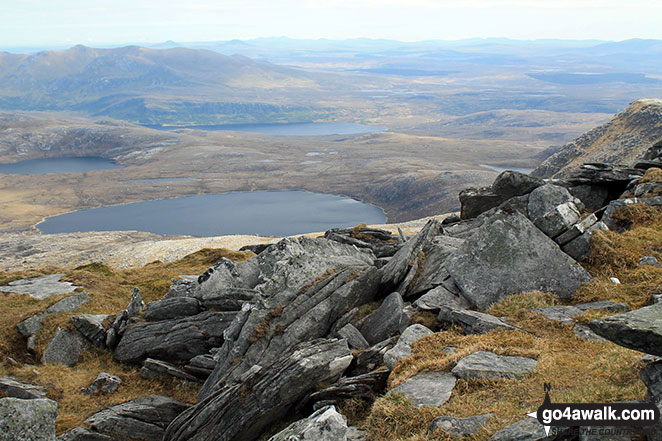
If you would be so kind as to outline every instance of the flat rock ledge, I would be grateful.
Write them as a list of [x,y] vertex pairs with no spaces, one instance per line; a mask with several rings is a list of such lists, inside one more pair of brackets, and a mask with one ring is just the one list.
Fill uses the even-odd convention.
[[461,359],[451,371],[456,376],[463,379],[482,378],[502,378],[517,379],[536,369],[537,364],[536,360],[524,357],[512,356],[501,356],[488,351],[477,351]]
[[406,397],[411,399],[416,407],[429,406],[441,406],[449,400],[456,382],[455,376],[447,372],[423,372],[413,376],[400,385],[392,389],[392,392],[396,392],[403,393]]
[[589,322],[590,329],[600,336],[622,346],[649,354],[653,355],[662,356],[662,304],[659,303],[629,312],[611,316]]

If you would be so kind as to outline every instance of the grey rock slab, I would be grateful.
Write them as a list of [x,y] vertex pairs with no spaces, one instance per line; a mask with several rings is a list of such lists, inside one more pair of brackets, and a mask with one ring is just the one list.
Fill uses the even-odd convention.
[[397,392],[402,393],[413,401],[415,407],[430,406],[441,406],[449,400],[456,382],[455,376],[448,372],[423,372],[415,375],[406,380],[400,385],[392,389],[391,392]]
[[110,408],[102,410],[86,419],[85,423],[96,431],[113,436],[123,437],[130,440],[151,441],[161,441],[166,428],[174,418],[189,407],[189,405],[164,396],[156,395],[150,395],[116,405]]
[[175,366],[169,363],[162,361],[148,358],[143,362],[143,366],[140,373],[140,376],[145,379],[152,379],[164,376],[170,376],[187,380],[197,382],[197,378],[179,369]]
[[77,287],[69,282],[61,282],[60,279],[65,274],[62,273],[26,279],[16,280],[4,286],[0,286],[0,291],[9,293],[26,294],[38,299],[44,299],[54,295],[59,295],[74,292]]
[[495,329],[501,329],[516,330],[517,328],[508,324],[496,317],[485,313],[468,310],[450,310],[443,308],[438,316],[458,325],[468,334],[482,334]]
[[178,360],[186,362],[197,355],[208,353],[211,348],[219,347],[223,342],[223,332],[230,324],[236,315],[236,312],[219,312],[207,311],[194,316],[151,322],[139,322],[127,328],[115,351],[115,359],[122,362],[137,363],[149,357],[169,361]]
[[644,255],[646,256],[642,256],[639,260],[639,264],[641,265],[658,267],[658,268],[662,267],[656,258],[652,255]]
[[411,344],[424,337],[433,333],[430,329],[420,324],[414,324],[405,329],[399,338],[395,346],[384,354],[384,363],[388,368],[392,370],[397,362],[398,361],[410,355],[411,355]]
[[567,231],[555,238],[555,242],[561,246],[569,242],[585,232],[593,225],[598,222],[598,217],[594,214],[590,214],[585,218],[571,227]]
[[528,216],[534,223],[539,219],[543,218],[546,214],[554,211],[558,206],[569,202],[573,202],[577,201],[581,204],[566,188],[552,184],[545,184],[534,189],[529,195],[528,208]]
[[91,300],[85,291],[78,294],[64,298],[60,300],[45,310],[45,314],[54,314],[62,312],[72,312],[76,311],[79,307]]
[[298,403],[319,384],[323,382],[333,383],[339,378],[349,365],[353,358],[345,340],[324,340],[320,339],[293,347],[272,364],[263,366],[255,365],[241,377],[241,381],[215,385],[208,395],[188,410],[184,412],[171,423],[162,441],[196,441],[221,439],[239,441],[255,440],[265,429],[289,414]]
[[366,400],[371,400],[386,388],[386,384],[390,371],[385,368],[381,368],[368,373],[350,377],[346,376],[341,377],[337,382],[321,390],[312,393],[305,402],[307,406],[310,402],[314,403],[312,408],[316,408],[319,403],[336,403],[342,400],[353,398],[358,398]]
[[572,437],[564,437],[571,430],[566,427],[551,427],[547,436],[543,426],[539,423],[537,419],[531,418],[525,418],[507,426],[498,431],[491,436],[488,441],[548,441],[565,440],[570,441]]
[[476,434],[487,422],[494,414],[492,413],[480,415],[462,418],[447,416],[441,416],[434,419],[430,424],[427,431],[433,433],[439,431],[443,432],[453,437],[458,437],[458,438],[470,436]]
[[449,276],[447,272],[444,268],[444,264],[447,258],[461,246],[465,240],[444,235],[434,237],[421,248],[406,276],[396,290],[406,298],[425,292],[443,283]]
[[420,310],[427,311],[439,311],[444,307],[452,309],[467,309],[472,306],[470,302],[460,295],[457,294],[450,291],[443,285],[439,285],[426,293],[413,303],[414,306]]
[[49,399],[42,398],[36,399],[23,399],[10,397],[0,399],[0,441],[16,441],[20,440],[31,441],[56,441],[55,428],[57,413],[57,403]]
[[521,214],[498,212],[486,221],[447,261],[446,268],[464,296],[480,309],[486,309],[506,296],[535,290],[554,293],[563,298],[570,298],[582,283],[591,280],[590,275],[572,259],[561,251],[557,245]]
[[20,333],[25,337],[29,337],[33,335],[36,335],[39,330],[40,329],[44,319],[44,313],[39,313],[41,314],[36,314],[18,323],[17,327]]
[[370,441],[371,438],[367,431],[358,428],[354,426],[349,426],[347,433],[347,441]]
[[615,315],[592,321],[589,324],[590,329],[599,335],[619,345],[646,353],[654,355],[662,356],[662,303],[649,306],[621,314]]
[[598,185],[585,184],[583,185],[573,186],[568,189],[573,196],[581,200],[587,210],[592,211],[596,211],[604,207],[609,197],[609,191],[606,187]]
[[106,331],[103,322],[112,316],[106,315],[80,314],[76,316],[71,317],[71,322],[81,335],[82,335],[90,342],[94,345],[100,348],[106,348]]
[[338,329],[338,334],[341,338],[345,338],[348,342],[350,348],[359,349],[366,349],[370,346],[359,330],[350,323],[348,323],[339,330]]
[[596,231],[602,230],[604,231],[609,229],[606,224],[600,221],[588,228],[584,233],[562,246],[562,250],[567,254],[577,261],[583,261],[589,256],[591,249],[591,240],[592,234]]
[[456,376],[463,379],[482,378],[506,378],[515,379],[520,378],[526,374],[535,370],[537,364],[536,360],[524,357],[510,356],[501,356],[488,351],[477,351],[461,359],[451,371]]
[[584,313],[585,311],[575,306],[549,306],[551,307],[535,308],[531,309],[532,312],[536,312],[541,314],[551,320],[566,324],[573,323],[575,317]]
[[481,188],[470,188],[460,191],[459,198],[461,206],[461,220],[474,218],[487,211],[496,207],[504,201],[504,198],[492,191],[491,187],[485,187]]
[[271,437],[267,441],[343,441],[347,439],[347,434],[348,428],[346,418],[337,411],[334,406],[325,406],[315,412],[307,418],[295,422],[282,431]]
[[82,336],[76,332],[69,331],[58,327],[54,335],[42,356],[41,363],[57,363],[66,365],[72,368],[78,361],[81,353],[88,348],[88,344]]
[[113,393],[117,391],[122,382],[121,378],[111,374],[105,372],[101,372],[91,384],[88,388],[84,388],[82,392],[88,395],[92,395],[96,393],[100,393],[107,394]]
[[141,294],[139,288],[134,288],[130,302],[127,308],[127,319],[131,319],[131,318],[135,317],[143,311],[145,307],[145,303],[144,302]]
[[607,340],[594,333],[591,329],[586,326],[579,324],[575,324],[573,328],[573,332],[577,337],[587,341],[594,341],[598,342],[605,341]]
[[598,310],[618,313],[622,312],[626,312],[630,310],[626,304],[609,300],[605,300],[601,301],[598,301],[579,304],[575,305],[575,306],[583,311],[587,311]]
[[567,202],[557,206],[543,215],[534,220],[534,224],[549,237],[555,238],[565,232],[580,220],[580,212],[573,202]]
[[191,297],[175,297],[151,302],[145,306],[144,318],[151,321],[158,320],[164,320],[195,315],[202,311],[202,306],[199,300]]
[[375,344],[399,333],[407,326],[408,318],[404,311],[404,303],[402,298],[399,293],[395,292],[387,296],[377,310],[370,314],[364,322],[360,329],[361,332],[369,344]]
[[37,399],[46,397],[46,390],[41,386],[21,382],[15,379],[8,377],[0,377],[0,389],[6,396],[11,397],[25,399]]
[[193,357],[184,367],[184,370],[189,373],[195,376],[203,379],[208,377],[214,369],[216,365],[216,361],[211,354],[204,354]]

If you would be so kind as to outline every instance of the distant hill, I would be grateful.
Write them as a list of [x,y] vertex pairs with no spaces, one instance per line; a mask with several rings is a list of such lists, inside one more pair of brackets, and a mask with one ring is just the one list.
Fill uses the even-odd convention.
[[638,99],[608,122],[584,134],[565,146],[538,166],[531,174],[535,176],[561,178],[566,177],[570,172],[586,162],[606,162],[614,164],[631,165],[638,161],[651,146],[662,139],[662,99],[647,99]]
[[339,74],[314,73],[254,60],[240,55],[228,56],[202,49],[173,48],[160,50],[131,46],[113,49],[95,49],[79,45],[64,51],[46,51],[31,55],[0,53],[0,108],[27,110],[67,110],[82,111],[93,116],[108,116],[140,123],[198,123],[202,122],[213,123],[271,120],[275,115],[293,120],[310,120],[315,111],[314,106],[294,104],[287,101],[290,96],[306,92],[323,90],[339,80]]

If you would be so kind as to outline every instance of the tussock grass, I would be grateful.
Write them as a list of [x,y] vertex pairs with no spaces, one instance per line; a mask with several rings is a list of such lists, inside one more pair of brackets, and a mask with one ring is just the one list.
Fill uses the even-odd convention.
[[647,170],[643,177],[638,180],[638,183],[645,183],[649,182],[658,183],[662,183],[662,169],[653,167]]
[[[45,319],[37,337],[37,350],[35,354],[27,353],[25,340],[15,327],[20,321],[42,311],[67,295],[54,296],[43,300],[35,299],[27,295],[0,294],[3,310],[0,316],[0,376],[10,375],[24,381],[47,386],[51,397],[58,400],[58,434],[81,424],[83,420],[93,413],[118,403],[150,394],[163,394],[182,401],[192,402],[196,400],[199,384],[168,378],[144,380],[139,377],[139,367],[117,363],[110,352],[94,348],[84,353],[78,364],[73,368],[55,364],[39,365],[40,356],[58,327],[71,328],[70,316],[83,313],[100,314],[115,314],[128,306],[134,286],[139,287],[146,302],[160,299],[168,290],[172,279],[182,274],[199,274],[223,257],[239,261],[255,256],[250,252],[237,252],[221,249],[204,249],[171,263],[153,262],[139,269],[122,270],[95,263],[71,269],[53,268],[23,272],[4,273],[0,275],[0,283],[4,284],[13,280],[60,272],[65,273],[64,279],[83,287],[92,299],[73,313],[63,313],[52,315]],[[102,370],[118,376],[124,380],[118,391],[108,396],[102,395],[88,396],[81,393],[80,388],[88,386]],[[7,356],[16,360],[23,365],[19,368],[7,361]]]

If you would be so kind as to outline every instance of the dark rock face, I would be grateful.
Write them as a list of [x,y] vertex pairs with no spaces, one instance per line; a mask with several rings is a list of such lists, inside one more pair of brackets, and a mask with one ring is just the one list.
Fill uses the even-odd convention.
[[464,310],[455,310],[443,309],[440,314],[444,321],[448,321],[459,326],[468,334],[482,334],[495,329],[504,329],[513,330],[517,329],[494,316],[476,311]]
[[424,337],[433,333],[430,329],[420,324],[413,324],[405,329],[400,336],[395,346],[384,354],[384,363],[389,369],[393,369],[399,360],[411,355],[411,344]]
[[591,279],[590,275],[580,266],[560,250],[556,244],[539,230],[527,219],[519,213],[508,214],[500,212],[492,216],[448,259],[446,268],[459,287],[463,295],[482,310],[506,296],[534,290],[553,292],[564,298],[568,298],[576,291],[580,284]]
[[196,356],[207,353],[212,348],[221,346],[223,342],[223,332],[230,324],[237,314],[233,312],[219,312],[207,311],[194,316],[154,322],[138,322],[128,327],[115,351],[115,359],[122,362],[138,363],[148,357],[167,360],[176,360],[187,361]]
[[461,204],[461,219],[469,219],[474,218],[487,211],[498,206],[503,202],[503,198],[499,195],[493,192],[491,188],[487,187],[482,188],[471,188],[461,191],[459,195],[459,199]]
[[371,372],[351,377],[342,377],[334,384],[319,391],[314,392],[301,402],[307,405],[312,402],[314,409],[323,404],[339,404],[340,401],[353,398],[368,400],[384,390],[386,386],[386,382],[390,372],[388,369],[382,368]]
[[395,292],[386,297],[381,306],[374,312],[368,316],[361,327],[361,332],[369,344],[374,344],[387,339],[403,331],[407,324],[409,318],[404,311],[404,303],[402,298],[399,293]]
[[163,441],[198,441],[215,439],[239,441],[256,439],[266,427],[283,416],[320,382],[337,380],[349,365],[352,359],[351,353],[344,340],[317,340],[296,346],[283,355],[271,365],[255,365],[244,374],[240,382],[229,382],[215,387],[197,404],[177,417],[168,428]]
[[522,173],[508,170],[503,172],[497,177],[492,185],[492,191],[501,196],[504,201],[513,197],[525,195],[530,193],[535,189],[544,184],[544,180]]
[[202,306],[197,299],[190,297],[175,297],[147,303],[144,313],[144,318],[151,321],[171,319],[195,315],[202,311]]
[[74,366],[78,361],[81,353],[88,348],[88,344],[84,338],[78,333],[58,328],[42,357],[42,363],[58,363],[66,365],[70,367]]
[[61,435],[58,438],[59,441],[117,441],[117,439],[106,435],[91,431],[81,427],[77,427]]
[[43,387],[36,385],[24,383],[9,377],[0,377],[0,390],[8,397],[24,399],[37,399],[46,397],[46,391]]
[[656,304],[621,314],[607,317],[590,322],[589,327],[597,334],[615,343],[628,348],[654,355],[662,356],[662,304]]
[[366,248],[372,250],[375,256],[379,258],[393,256],[399,249],[401,245],[397,238],[393,236],[391,232],[383,230],[363,227],[364,228],[338,229],[333,229],[325,232],[325,238],[349,245],[353,245],[359,248]]
[[149,358],[144,361],[140,374],[141,377],[145,379],[152,379],[164,376],[170,376],[191,381],[198,381],[197,378],[179,369],[175,365],[158,360]]
[[71,317],[71,322],[81,335],[82,335],[90,342],[94,345],[100,348],[106,348],[106,332],[104,322],[111,316],[104,315],[80,314],[80,315]]
[[57,402],[44,398],[31,399],[9,398],[2,398],[0,401],[0,441],[14,441],[19,440],[42,441],[56,441],[55,432],[55,427],[57,412]]
[[132,441],[162,441],[166,427],[174,418],[190,406],[186,404],[160,395],[151,395],[123,403],[101,411],[84,420],[94,431]]

